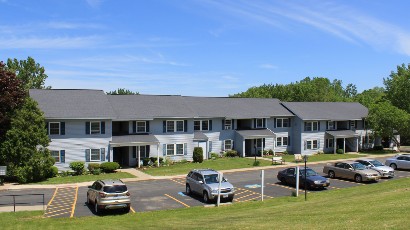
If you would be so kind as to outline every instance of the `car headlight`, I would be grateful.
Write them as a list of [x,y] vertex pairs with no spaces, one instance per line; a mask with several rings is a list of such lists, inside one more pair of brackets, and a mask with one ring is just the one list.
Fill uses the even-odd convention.
[[212,190],[212,193],[218,193],[218,189],[214,189],[216,190]]
[[318,181],[314,181],[314,184],[321,184],[321,181],[317,180]]
[[330,183],[330,180],[328,179],[326,179],[326,183]]

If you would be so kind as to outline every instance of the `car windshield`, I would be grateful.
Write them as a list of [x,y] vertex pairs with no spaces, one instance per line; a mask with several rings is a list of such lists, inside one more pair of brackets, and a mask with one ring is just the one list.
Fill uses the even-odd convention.
[[109,193],[122,193],[127,191],[127,189],[126,185],[115,185],[113,186],[105,186],[103,189],[104,192]]
[[[311,176],[315,176],[318,175],[315,171],[311,169],[307,169],[306,171],[306,175],[307,177]],[[303,176],[305,175],[305,170],[303,169],[300,170],[300,175]]]
[[218,174],[210,174],[208,175],[204,175],[205,183],[208,184],[218,183],[219,181]]
[[382,166],[384,165],[379,161],[377,160],[373,160],[369,162],[375,166],[375,167]]
[[355,170],[363,170],[367,168],[362,164],[360,163],[353,163],[352,165]]

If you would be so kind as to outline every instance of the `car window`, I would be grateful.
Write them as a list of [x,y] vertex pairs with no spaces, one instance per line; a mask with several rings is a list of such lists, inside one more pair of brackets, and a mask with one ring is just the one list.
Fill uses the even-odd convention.
[[208,184],[219,183],[218,178],[218,174],[209,174],[211,175],[206,175],[204,176],[205,180],[205,183]]
[[92,186],[93,190],[94,188],[95,190],[98,183],[96,182],[94,182]]
[[405,157],[406,162],[407,161],[410,161],[410,157]]
[[337,163],[336,162],[335,167],[343,168],[344,167],[344,163]]
[[405,157],[404,156],[401,156],[397,157],[397,160],[405,160]]
[[368,166],[371,164],[369,162],[365,161],[357,161],[360,163],[364,165]]
[[383,166],[383,165],[380,161],[376,160],[374,160],[370,162],[372,163],[372,164],[377,167],[379,166]]
[[354,168],[349,164],[345,164],[344,167],[345,169],[349,169]]
[[200,174],[198,174],[197,176],[198,180],[197,178],[198,181],[203,181],[203,176]]
[[294,168],[290,168],[287,170],[287,174],[294,175],[295,173],[295,169]]
[[96,190],[101,190],[102,186],[100,183],[96,182],[95,189]]
[[126,185],[115,185],[113,186],[105,186],[103,189],[104,192],[109,193],[122,193],[127,191],[127,189]]

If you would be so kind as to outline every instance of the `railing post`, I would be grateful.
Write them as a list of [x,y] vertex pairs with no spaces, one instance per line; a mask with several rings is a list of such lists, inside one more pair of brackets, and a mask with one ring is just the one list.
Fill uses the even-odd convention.
[[15,195],[13,195],[13,202],[14,212],[16,212],[16,208],[15,199]]
[[42,194],[43,202],[43,214],[45,211],[45,198],[44,194]]

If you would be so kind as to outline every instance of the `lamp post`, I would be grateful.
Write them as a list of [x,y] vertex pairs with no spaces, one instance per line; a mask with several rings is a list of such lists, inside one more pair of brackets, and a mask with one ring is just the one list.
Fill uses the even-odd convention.
[[307,164],[308,156],[306,155],[304,155],[303,159],[304,157],[304,182],[305,198],[305,202],[307,199],[307,182],[306,178],[307,174],[307,167],[306,162]]

